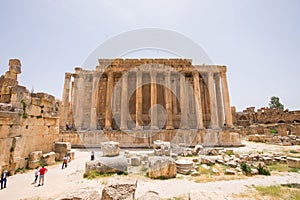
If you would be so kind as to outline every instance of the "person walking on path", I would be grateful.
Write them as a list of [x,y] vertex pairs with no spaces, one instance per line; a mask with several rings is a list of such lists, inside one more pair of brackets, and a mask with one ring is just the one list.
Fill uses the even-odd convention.
[[7,188],[6,187],[8,173],[7,169],[6,171],[5,169],[1,174],[1,189]]
[[[44,185],[44,178],[45,174],[48,170],[43,166],[42,167],[39,171],[39,182],[38,186]],[[42,185],[41,183],[42,180]]]
[[40,167],[36,167],[35,171],[34,172],[35,179],[34,180],[34,184],[38,182],[37,181],[39,174],[39,169],[38,168]]
[[67,168],[68,158],[66,154],[63,158],[63,162],[61,170],[62,169]]
[[92,151],[91,154],[91,160],[94,160],[95,158],[94,151]]

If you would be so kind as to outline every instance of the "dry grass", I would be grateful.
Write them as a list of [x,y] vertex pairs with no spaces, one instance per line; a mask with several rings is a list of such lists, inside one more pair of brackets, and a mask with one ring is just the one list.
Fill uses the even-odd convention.
[[248,191],[238,194],[236,194],[232,195],[233,199],[253,199],[258,200],[262,199],[267,200],[300,200],[300,189],[284,187],[279,185],[274,185],[272,186],[254,186],[253,188],[249,188]]

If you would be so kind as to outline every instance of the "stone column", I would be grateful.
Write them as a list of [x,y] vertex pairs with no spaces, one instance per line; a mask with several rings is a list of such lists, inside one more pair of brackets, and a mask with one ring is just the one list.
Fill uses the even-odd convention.
[[121,120],[120,129],[123,130],[127,130],[128,128],[127,124],[128,112],[128,105],[129,107],[128,100],[128,75],[126,72],[122,77],[122,85],[121,92],[122,96],[121,103],[121,117],[120,115]]
[[70,87],[71,73],[65,73],[64,87],[63,92],[61,107],[60,112],[60,128],[65,128],[66,122],[67,124],[69,108],[69,103]]
[[73,80],[71,83],[71,97],[68,114],[68,120],[71,124],[70,125],[74,124],[74,101],[75,103],[74,98],[75,83]]
[[219,127],[218,124],[217,106],[216,97],[214,82],[213,72],[209,72],[208,75],[208,86],[210,99],[210,103],[211,119],[211,128],[215,129]]
[[106,94],[106,102],[105,111],[106,109],[105,118],[105,129],[108,130],[112,130],[112,101],[113,83],[113,72],[111,71],[109,72],[108,73],[107,87]]
[[166,101],[166,105],[167,119],[166,128],[167,130],[171,130],[174,129],[173,124],[172,107],[172,101],[171,84],[171,72],[169,71],[168,70],[165,74],[165,81],[166,87],[165,85]]
[[143,122],[142,119],[142,72],[138,70],[136,73],[136,129],[142,129]]
[[201,93],[199,81],[199,72],[197,71],[195,72],[193,72],[194,90],[195,101],[196,107],[196,111],[197,129],[203,129],[203,114],[202,110]]
[[157,72],[153,70],[153,71],[150,72],[151,80],[151,129],[155,130],[159,129],[158,127],[157,110],[157,77]]
[[217,73],[215,75],[215,82],[216,86],[215,84],[216,94],[217,105],[218,119],[218,123],[219,127],[223,127],[224,123],[224,114],[223,110],[222,97],[220,85],[220,75],[221,74]]
[[180,99],[181,115],[181,123],[180,128],[183,129],[188,129],[188,125],[187,110],[187,104],[186,89],[185,78],[185,74],[181,74],[180,77]]
[[174,94],[175,92],[175,95],[172,95],[172,100],[173,114],[177,114],[178,113],[177,106],[177,95],[178,97],[176,88],[177,86],[176,87],[177,81],[177,75],[176,77],[175,75],[174,80],[175,81],[171,82],[171,88]]
[[222,72],[221,73],[222,89],[224,105],[225,114],[225,118],[226,126],[231,127],[232,127],[232,118],[230,106],[230,101],[228,87],[226,75],[226,71]]
[[76,106],[75,123],[75,127],[78,129],[76,130],[81,130],[82,126],[83,109],[84,87],[84,82],[85,74],[84,74],[81,72],[80,72],[76,75],[78,75],[78,82],[76,90],[77,90],[76,95]]
[[94,71],[93,78],[92,92],[91,103],[91,111],[90,128],[92,130],[96,130],[97,128],[97,116],[96,112],[97,104],[98,88],[98,84],[100,76],[95,72]]

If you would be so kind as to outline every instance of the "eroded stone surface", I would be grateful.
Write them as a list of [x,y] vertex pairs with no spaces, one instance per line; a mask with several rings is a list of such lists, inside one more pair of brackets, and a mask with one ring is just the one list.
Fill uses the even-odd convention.
[[176,166],[174,161],[172,158],[168,157],[155,156],[150,158],[149,159],[149,163],[148,176],[155,179],[158,178],[172,178],[176,177],[177,172],[176,171]]
[[120,152],[120,147],[119,142],[109,141],[110,142],[105,142],[101,143],[101,149],[103,153],[103,156],[111,157],[114,156],[118,156]]

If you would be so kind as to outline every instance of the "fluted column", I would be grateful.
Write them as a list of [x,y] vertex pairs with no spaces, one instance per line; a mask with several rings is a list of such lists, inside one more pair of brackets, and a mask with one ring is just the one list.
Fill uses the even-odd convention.
[[173,124],[172,107],[172,101],[171,84],[171,72],[169,71],[168,70],[165,74],[165,80],[166,88],[165,86],[166,100],[166,104],[167,118],[166,129],[169,130],[174,129]]
[[93,75],[93,82],[92,89],[91,106],[91,110],[90,129],[92,130],[96,130],[97,128],[97,117],[96,110],[97,104],[98,88],[99,76],[95,71]]
[[106,91],[106,104],[105,109],[106,107],[105,120],[105,129],[108,130],[112,130],[112,101],[113,83],[113,74],[112,72],[108,72],[107,90]]
[[84,97],[84,79],[85,77],[83,73],[78,73],[80,74],[77,74],[78,79],[77,80],[76,95],[76,106],[75,121],[75,125],[78,131],[79,130],[82,128],[83,107]]
[[219,127],[223,127],[224,121],[224,114],[223,110],[222,97],[220,85],[220,75],[218,72],[215,76],[216,92],[217,107],[218,115],[218,121]]
[[150,72],[151,82],[151,129],[155,130],[158,129],[157,109],[157,77],[156,78],[157,74],[154,70]]
[[71,92],[70,96],[71,96],[69,107],[68,116],[68,121],[72,124],[74,123],[73,118],[74,120],[74,97],[75,83],[73,80],[71,83],[71,87],[70,91],[71,89],[70,93]]
[[64,128],[66,124],[68,119],[69,108],[69,104],[70,86],[71,74],[69,73],[65,73],[64,87],[63,91],[62,102],[60,112],[60,128]]
[[138,70],[136,73],[136,129],[142,129],[143,122],[142,119],[142,72]]
[[222,89],[224,105],[225,117],[226,126],[232,127],[232,118],[230,106],[230,101],[228,87],[226,74],[226,70],[225,72],[221,72]]
[[175,95],[172,95],[172,102],[173,114],[177,114],[178,113],[177,106],[177,95],[178,97],[176,88],[177,86],[176,87],[177,81],[177,76],[175,76],[173,80],[175,81],[171,82],[171,88],[173,93],[175,93]]
[[203,117],[201,97],[201,94],[199,82],[199,73],[198,71],[193,73],[194,85],[194,92],[196,108],[196,115],[197,125],[197,129],[203,129]]
[[180,77],[180,99],[181,115],[181,124],[180,128],[183,129],[188,129],[188,125],[187,110],[187,102],[186,91],[185,78],[185,74],[181,74]]
[[214,82],[213,72],[209,72],[208,75],[208,86],[210,98],[210,102],[211,118],[211,128],[213,128],[214,129],[219,127],[218,124],[217,106],[216,97]]
[[121,122],[120,129],[123,130],[127,130],[128,128],[127,124],[128,110],[128,79],[128,75],[126,72],[122,77],[122,87],[121,91],[122,95],[121,104]]

